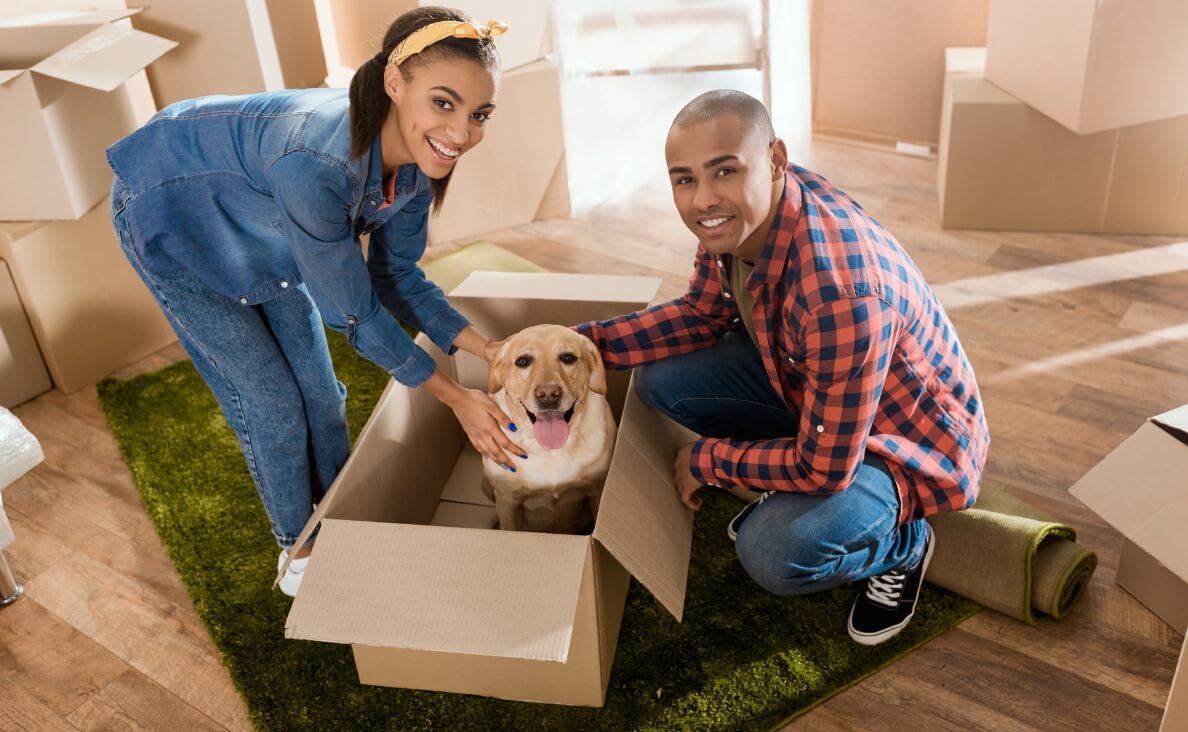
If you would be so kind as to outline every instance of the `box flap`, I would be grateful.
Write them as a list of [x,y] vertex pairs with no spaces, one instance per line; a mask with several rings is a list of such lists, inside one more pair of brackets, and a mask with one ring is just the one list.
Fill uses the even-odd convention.
[[1188,405],[1184,405],[1151,418],[1152,421],[1173,432],[1181,441],[1188,442]]
[[1184,435],[1176,435],[1152,420],[1144,424],[1073,486],[1070,492],[1130,540],[1179,577],[1188,580],[1188,533],[1183,528],[1188,525],[1188,485],[1183,478],[1188,472],[1188,447],[1182,441]]
[[945,73],[972,73],[980,76],[984,75],[985,67],[986,51],[985,47],[951,47],[945,49]]
[[567,660],[588,545],[588,537],[326,519],[286,622],[285,634],[288,638],[558,662]]
[[32,67],[36,72],[65,81],[109,92],[125,82],[133,75],[176,46],[175,42],[127,27],[105,25],[89,33]]
[[24,72],[21,68],[14,70],[0,70],[0,85],[2,85]]
[[142,8],[114,8],[110,9],[83,11],[58,11],[33,14],[0,19],[0,25],[5,27],[20,26],[26,27],[44,25],[96,26],[109,23],[129,17],[141,12]]
[[697,437],[644,404],[637,396],[633,385],[628,388],[613,459],[600,503],[597,522],[593,535],[678,621],[682,620],[692,539],[693,513],[680,502],[673,480],[673,465],[678,448]]
[[[475,271],[450,292],[450,302],[482,332],[491,337],[501,339],[530,326],[545,323],[569,325],[612,317],[642,309],[654,298],[660,283],[660,279],[651,277],[549,273],[519,273]],[[467,376],[474,370],[466,368]],[[464,370],[460,362],[460,376]]]
[[643,307],[654,297],[660,282],[659,278],[640,276],[571,274],[564,273],[475,271],[450,292],[451,301],[457,298],[478,299],[487,298],[533,300],[549,300],[566,302],[631,303]]

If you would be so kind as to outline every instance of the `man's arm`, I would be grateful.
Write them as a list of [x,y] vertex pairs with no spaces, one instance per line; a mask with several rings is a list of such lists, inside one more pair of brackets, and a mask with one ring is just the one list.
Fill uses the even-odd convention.
[[737,304],[723,297],[720,276],[716,258],[699,246],[695,270],[686,293],[672,301],[604,321],[593,321],[575,326],[575,330],[590,338],[597,345],[607,368],[630,368],[703,348],[717,341],[729,328],[731,318],[738,314]]
[[755,490],[777,490],[819,495],[833,494],[850,486],[862,462],[869,433],[876,413],[900,329],[898,315],[887,303],[873,296],[825,303],[813,311],[803,337],[806,346],[804,400],[797,436],[751,442],[727,439],[701,439],[693,445],[689,460],[690,473],[703,483],[739,485]]

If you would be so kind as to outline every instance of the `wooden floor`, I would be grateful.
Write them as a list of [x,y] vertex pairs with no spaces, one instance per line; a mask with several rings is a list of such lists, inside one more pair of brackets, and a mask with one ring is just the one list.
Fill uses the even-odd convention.
[[[1150,415],[1188,401],[1188,257],[1166,249],[1174,238],[942,231],[937,222],[935,162],[818,140],[811,165],[853,195],[897,236],[933,283],[955,322],[979,377],[994,439],[985,479],[1073,524],[1102,560],[1090,590],[1070,618],[1033,628],[987,611],[798,719],[791,730],[1156,730],[1182,639],[1113,584],[1120,537],[1067,493],[1068,487]],[[152,527],[101,414],[93,387],[71,395],[52,392],[14,410],[43,443],[47,461],[5,492],[5,505],[17,537],[7,556],[26,587],[28,597],[0,612],[0,729],[248,729],[244,708]],[[691,271],[692,239],[675,217],[668,194],[661,185],[603,205],[581,218],[543,221],[498,232],[488,238],[550,270],[657,275],[663,279],[663,298],[680,294]],[[176,345],[123,371],[122,376],[161,366],[185,356]]]

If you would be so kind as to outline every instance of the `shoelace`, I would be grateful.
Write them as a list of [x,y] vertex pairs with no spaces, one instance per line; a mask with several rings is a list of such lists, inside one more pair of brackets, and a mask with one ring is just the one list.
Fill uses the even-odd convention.
[[904,588],[907,573],[895,572],[890,572],[875,576],[869,579],[866,595],[870,600],[891,608],[897,607]]

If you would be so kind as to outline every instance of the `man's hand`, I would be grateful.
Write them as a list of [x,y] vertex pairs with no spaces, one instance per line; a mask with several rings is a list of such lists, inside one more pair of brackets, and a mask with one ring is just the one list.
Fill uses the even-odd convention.
[[694,443],[690,443],[678,451],[674,465],[674,478],[677,490],[682,503],[694,511],[698,510],[702,504],[702,499],[695,494],[702,486],[701,482],[694,477],[689,467],[691,451]]

